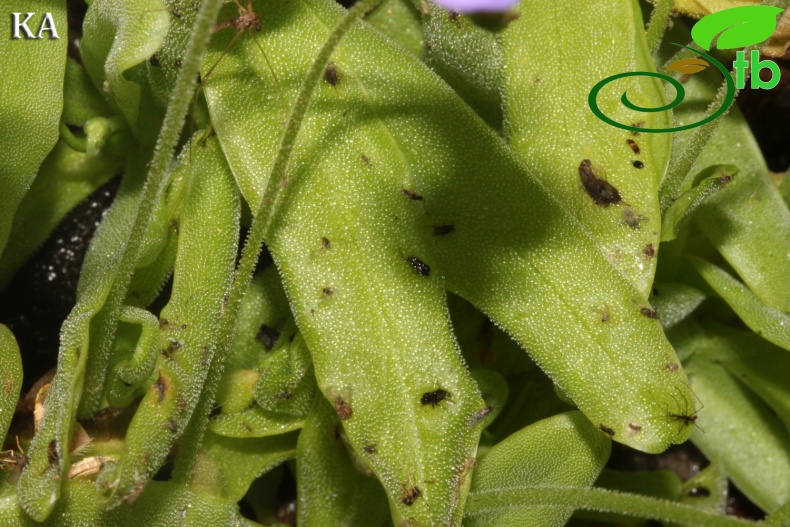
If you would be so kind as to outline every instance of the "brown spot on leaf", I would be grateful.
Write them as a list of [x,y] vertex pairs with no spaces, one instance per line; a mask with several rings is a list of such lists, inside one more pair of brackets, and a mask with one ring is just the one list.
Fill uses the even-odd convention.
[[655,254],[655,249],[653,244],[649,242],[645,247],[643,252],[646,258],[653,258]]
[[433,226],[433,236],[443,236],[452,233],[455,229],[453,225],[447,224],[448,225]]
[[340,397],[336,397],[334,401],[334,406],[339,418],[342,420],[348,420],[353,414],[353,409],[351,405]]
[[418,201],[423,199],[423,196],[416,192],[417,191],[407,189],[403,189],[402,192],[404,196],[411,200],[416,200]]

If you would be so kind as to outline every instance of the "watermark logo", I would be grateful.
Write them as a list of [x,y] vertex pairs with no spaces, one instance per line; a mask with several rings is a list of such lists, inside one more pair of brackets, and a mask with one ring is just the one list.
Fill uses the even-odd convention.
[[27,13],[15,12],[11,14],[11,39],[40,39],[44,38],[44,34],[48,34],[49,39],[58,39],[59,37],[52,13],[48,12],[44,13],[40,21],[37,32],[33,31],[28,24],[35,21],[36,13],[29,12]]
[[[671,110],[679,105],[685,97],[685,90],[681,82],[668,75],[652,72],[629,72],[613,75],[602,80],[593,87],[588,96],[588,103],[594,114],[603,121],[618,128],[643,133],[664,133],[681,131],[701,126],[716,119],[724,114],[733,102],[736,90],[745,87],[747,75],[749,71],[752,89],[772,89],[780,82],[780,71],[777,64],[769,60],[760,60],[758,50],[752,50],[748,58],[744,50],[737,52],[733,67],[735,71],[735,81],[725,66],[708,54],[685,45],[673,44],[692,52],[698,56],[676,61],[667,66],[668,70],[686,74],[697,73],[713,65],[720,71],[727,85],[725,97],[720,107],[708,117],[697,122],[671,128],[650,128],[620,123],[606,116],[598,107],[597,98],[602,88],[611,82],[627,77],[646,76],[659,78],[670,83],[676,91],[674,99],[663,107],[651,108],[638,106],[629,100],[625,91],[620,100],[625,107],[641,113],[651,113]],[[693,41],[705,51],[710,51],[715,38],[717,49],[733,49],[757,44],[769,38],[773,33],[777,24],[776,16],[784,10],[770,6],[752,5],[727,9],[706,16],[694,25],[691,33]],[[765,81],[760,78],[760,70],[770,70],[770,79]]]

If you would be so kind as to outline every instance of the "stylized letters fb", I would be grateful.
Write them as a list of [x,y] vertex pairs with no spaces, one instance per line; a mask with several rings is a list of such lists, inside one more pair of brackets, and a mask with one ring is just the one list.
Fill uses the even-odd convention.
[[[686,130],[703,125],[716,119],[725,113],[734,100],[736,90],[745,87],[747,69],[751,67],[751,87],[755,89],[771,89],[779,83],[780,72],[777,64],[769,60],[759,60],[759,51],[753,50],[747,59],[745,51],[738,51],[733,66],[736,76],[735,80],[721,63],[706,53],[678,44],[673,44],[692,52],[698,56],[675,61],[667,66],[668,70],[689,74],[697,73],[712,64],[721,72],[726,83],[726,95],[720,107],[712,114],[698,122],[670,128],[651,128],[619,123],[606,116],[597,105],[597,95],[605,85],[618,79],[635,76],[646,76],[659,78],[668,82],[676,89],[676,95],[671,102],[661,107],[648,108],[635,105],[627,98],[627,92],[622,93],[621,103],[631,110],[648,113],[671,110],[680,104],[686,95],[682,83],[668,75],[651,72],[629,72],[613,75],[602,80],[593,87],[588,96],[589,106],[596,116],[610,125],[627,130],[644,133],[662,133]],[[694,25],[691,34],[693,41],[706,51],[710,51],[714,39],[719,36],[715,46],[719,49],[733,49],[757,44],[769,38],[773,33],[777,24],[776,16],[784,10],[775,7],[759,5],[752,5],[726,9],[706,16]],[[766,81],[761,80],[759,71],[767,68],[771,73],[771,78]]]

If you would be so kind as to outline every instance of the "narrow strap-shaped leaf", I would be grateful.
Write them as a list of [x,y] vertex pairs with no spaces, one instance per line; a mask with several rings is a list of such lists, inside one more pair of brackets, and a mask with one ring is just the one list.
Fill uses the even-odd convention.
[[[479,461],[473,476],[473,482],[469,497],[470,503],[476,502],[479,495],[494,491],[499,492],[522,486],[559,486],[564,485],[591,486],[598,477],[609,456],[611,445],[609,437],[594,426],[579,412],[568,412],[536,423],[511,436],[495,446]],[[546,526],[563,525],[573,512],[573,508],[552,506],[548,507],[511,509],[506,507],[466,516],[464,524],[473,527],[486,527],[498,525],[513,525]]]
[[[66,63],[67,36],[66,0],[31,0],[21,5],[13,0],[1,0],[0,7],[7,18],[6,30],[12,32],[15,12],[21,22],[27,21],[26,26],[17,28],[17,39],[7,33],[0,43],[0,77],[2,81],[0,88],[0,157],[4,161],[0,165],[0,184],[3,190],[0,194],[0,255],[4,251],[11,229],[14,213],[35,177],[40,165],[58,138],[59,120],[63,105],[63,81]],[[26,37],[25,28],[32,32],[32,37],[41,35],[41,39]],[[47,26],[53,27],[50,31],[45,31]]]
[[787,389],[787,373],[790,369],[790,354],[753,333],[732,329],[727,327],[707,325],[705,329],[706,336],[712,341],[705,349],[712,360],[719,362],[726,367],[729,372],[761,397],[776,413],[790,430],[790,395]]
[[[766,304],[783,311],[790,311],[790,257],[787,250],[787,241],[790,237],[790,211],[771,179],[758,145],[739,109],[735,105],[727,115],[718,120],[720,124],[701,153],[696,157],[690,173],[695,173],[708,166],[726,164],[737,166],[741,171],[724,192],[714,194],[699,207],[694,217],[695,222],[754,293]],[[721,76],[706,71],[691,76],[685,83],[686,99],[674,112],[678,124],[698,121],[713,97]],[[681,152],[693,132],[677,133],[675,149]],[[674,30],[678,39],[688,38],[688,30],[684,30],[682,23],[676,23]]]
[[778,310],[763,303],[748,287],[725,271],[714,265],[698,258],[690,258],[691,262],[702,277],[728,304],[736,312],[743,322],[759,335],[785,349],[790,351],[790,314]]
[[699,206],[709,197],[725,188],[732,180],[739,170],[733,165],[717,165],[704,169],[695,179],[699,182],[696,186],[680,195],[669,207],[665,212],[662,220],[661,237],[662,242],[670,241],[676,238],[680,229],[685,225]]
[[[349,447],[339,431],[341,426],[331,404],[321,396],[316,401],[300,435],[297,450],[297,487],[298,501],[297,510],[299,526],[318,527],[337,525],[365,527],[389,523],[390,512],[386,494],[380,483],[374,479],[372,474],[364,474],[354,465],[349,457]],[[363,447],[364,456],[376,456],[378,444],[370,443]]]
[[[692,440],[708,459],[721,464],[734,484],[751,500],[767,512],[773,512],[790,499],[790,480],[787,476],[790,471],[790,434],[780,419],[751,391],[730,375],[723,366],[715,364],[702,357],[694,357],[688,365],[694,391],[705,406],[699,410],[699,416],[696,420]],[[685,422],[675,424],[685,426]]]
[[[644,250],[648,244],[658,245],[661,220],[656,192],[669,160],[671,135],[659,133],[642,134],[614,127],[600,119],[591,110],[590,104],[596,105],[606,115],[621,124],[649,128],[668,128],[671,124],[669,112],[638,112],[625,107],[620,97],[625,93],[628,101],[640,107],[655,108],[667,104],[661,81],[646,75],[615,79],[602,89],[595,100],[588,102],[593,87],[614,75],[629,72],[656,72],[646,42],[641,12],[637,2],[630,0],[611,0],[588,3],[529,0],[520,4],[523,16],[511,23],[502,36],[505,63],[504,104],[507,137],[514,151],[532,168],[548,192],[561,201],[568,212],[590,229],[601,251],[611,263],[647,297],[655,270],[655,259],[645,257]],[[618,199],[603,202],[598,194],[601,190],[583,182],[585,177],[608,181],[620,195]]]
[[150,388],[141,402],[127,433],[123,456],[117,469],[117,481],[108,476],[111,487],[109,491],[128,501],[136,499],[162,464],[175,441],[183,432],[193,413],[208,373],[216,346],[215,333],[218,317],[229,287],[237,250],[240,209],[236,187],[215,139],[207,139],[204,147],[195,147],[185,203],[179,230],[178,251],[170,300],[160,315],[157,348],[160,354],[158,366],[159,378]]
[[662,327],[669,329],[689,316],[706,298],[705,294],[698,290],[685,284],[677,283],[661,283],[653,285],[653,294],[651,301],[659,315]]
[[23,373],[20,351],[14,335],[5,325],[0,324],[0,437],[5,438],[7,432],[16,409],[22,385]]

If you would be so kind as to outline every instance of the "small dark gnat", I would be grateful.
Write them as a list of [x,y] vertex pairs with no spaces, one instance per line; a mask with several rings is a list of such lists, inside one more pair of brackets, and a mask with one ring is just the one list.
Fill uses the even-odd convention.
[[424,393],[421,398],[421,405],[430,405],[431,407],[435,407],[444,400],[450,397],[452,395],[445,390],[441,389],[437,389],[437,390],[429,392]]
[[155,53],[154,55],[153,55],[149,58],[149,62],[152,66],[157,67],[161,66],[161,63]]
[[627,206],[622,209],[622,216],[623,222],[630,227],[635,230],[640,228],[640,216],[636,213],[632,207]]
[[404,487],[403,492],[402,500],[401,500],[404,505],[410,506],[420,497],[422,493],[420,489],[415,486],[410,487]]
[[655,249],[653,244],[649,242],[645,247],[643,252],[645,257],[648,258],[653,258],[655,254]]
[[178,429],[178,425],[174,419],[168,419],[165,423],[165,427],[172,433],[177,433]]
[[331,243],[329,239],[325,237],[323,237],[322,240],[322,246],[323,248],[328,250],[331,249]]
[[639,146],[634,139],[627,139],[626,142],[627,144],[633,152],[637,155],[641,154],[641,150]]
[[[633,123],[632,126],[638,128],[642,128],[646,125],[644,121],[638,121],[640,122]],[[632,136],[639,136],[641,132],[635,131],[631,131]]]
[[644,168],[644,164],[642,161],[638,160],[634,160],[633,162],[632,160],[632,166],[637,169],[641,169]]
[[643,428],[639,425],[635,423],[629,423],[628,426],[629,430],[630,430],[635,433],[640,432],[642,429]]
[[644,316],[653,319],[657,320],[659,319],[659,315],[657,311],[653,309],[645,307],[641,307],[643,308],[640,308],[640,313]]
[[423,262],[419,259],[415,257],[411,256],[404,259],[413,269],[416,273],[426,277],[430,275],[430,266]]
[[369,444],[363,446],[363,451],[368,454],[370,455],[378,453],[377,452],[377,448],[375,444]]
[[454,226],[450,224],[445,225],[433,226],[433,236],[442,236],[447,235],[451,233],[455,230]]
[[323,294],[328,297],[333,295],[335,290],[329,287],[325,287],[327,288],[323,288]]
[[279,340],[281,334],[277,329],[272,328],[265,324],[263,324],[260,328],[256,337],[258,341],[262,343],[267,351],[271,351]]
[[606,426],[603,424],[599,424],[599,429],[611,437],[615,436],[615,431],[611,428]]
[[617,189],[605,180],[599,177],[593,168],[590,159],[584,159],[581,163],[578,170],[583,187],[587,193],[597,205],[605,207],[622,202],[622,199]]
[[361,159],[363,163],[369,166],[371,165],[371,161],[370,160],[365,154],[361,154],[360,160]]
[[418,201],[423,199],[423,196],[416,192],[416,191],[408,189],[403,189],[402,192],[404,196],[411,200],[415,200]]
[[686,490],[686,494],[690,497],[696,498],[701,497],[710,497],[710,489],[706,487],[702,486],[696,486],[690,488]]
[[340,74],[337,67],[334,63],[331,62],[327,64],[324,73],[324,80],[329,84],[334,87],[340,82]]

